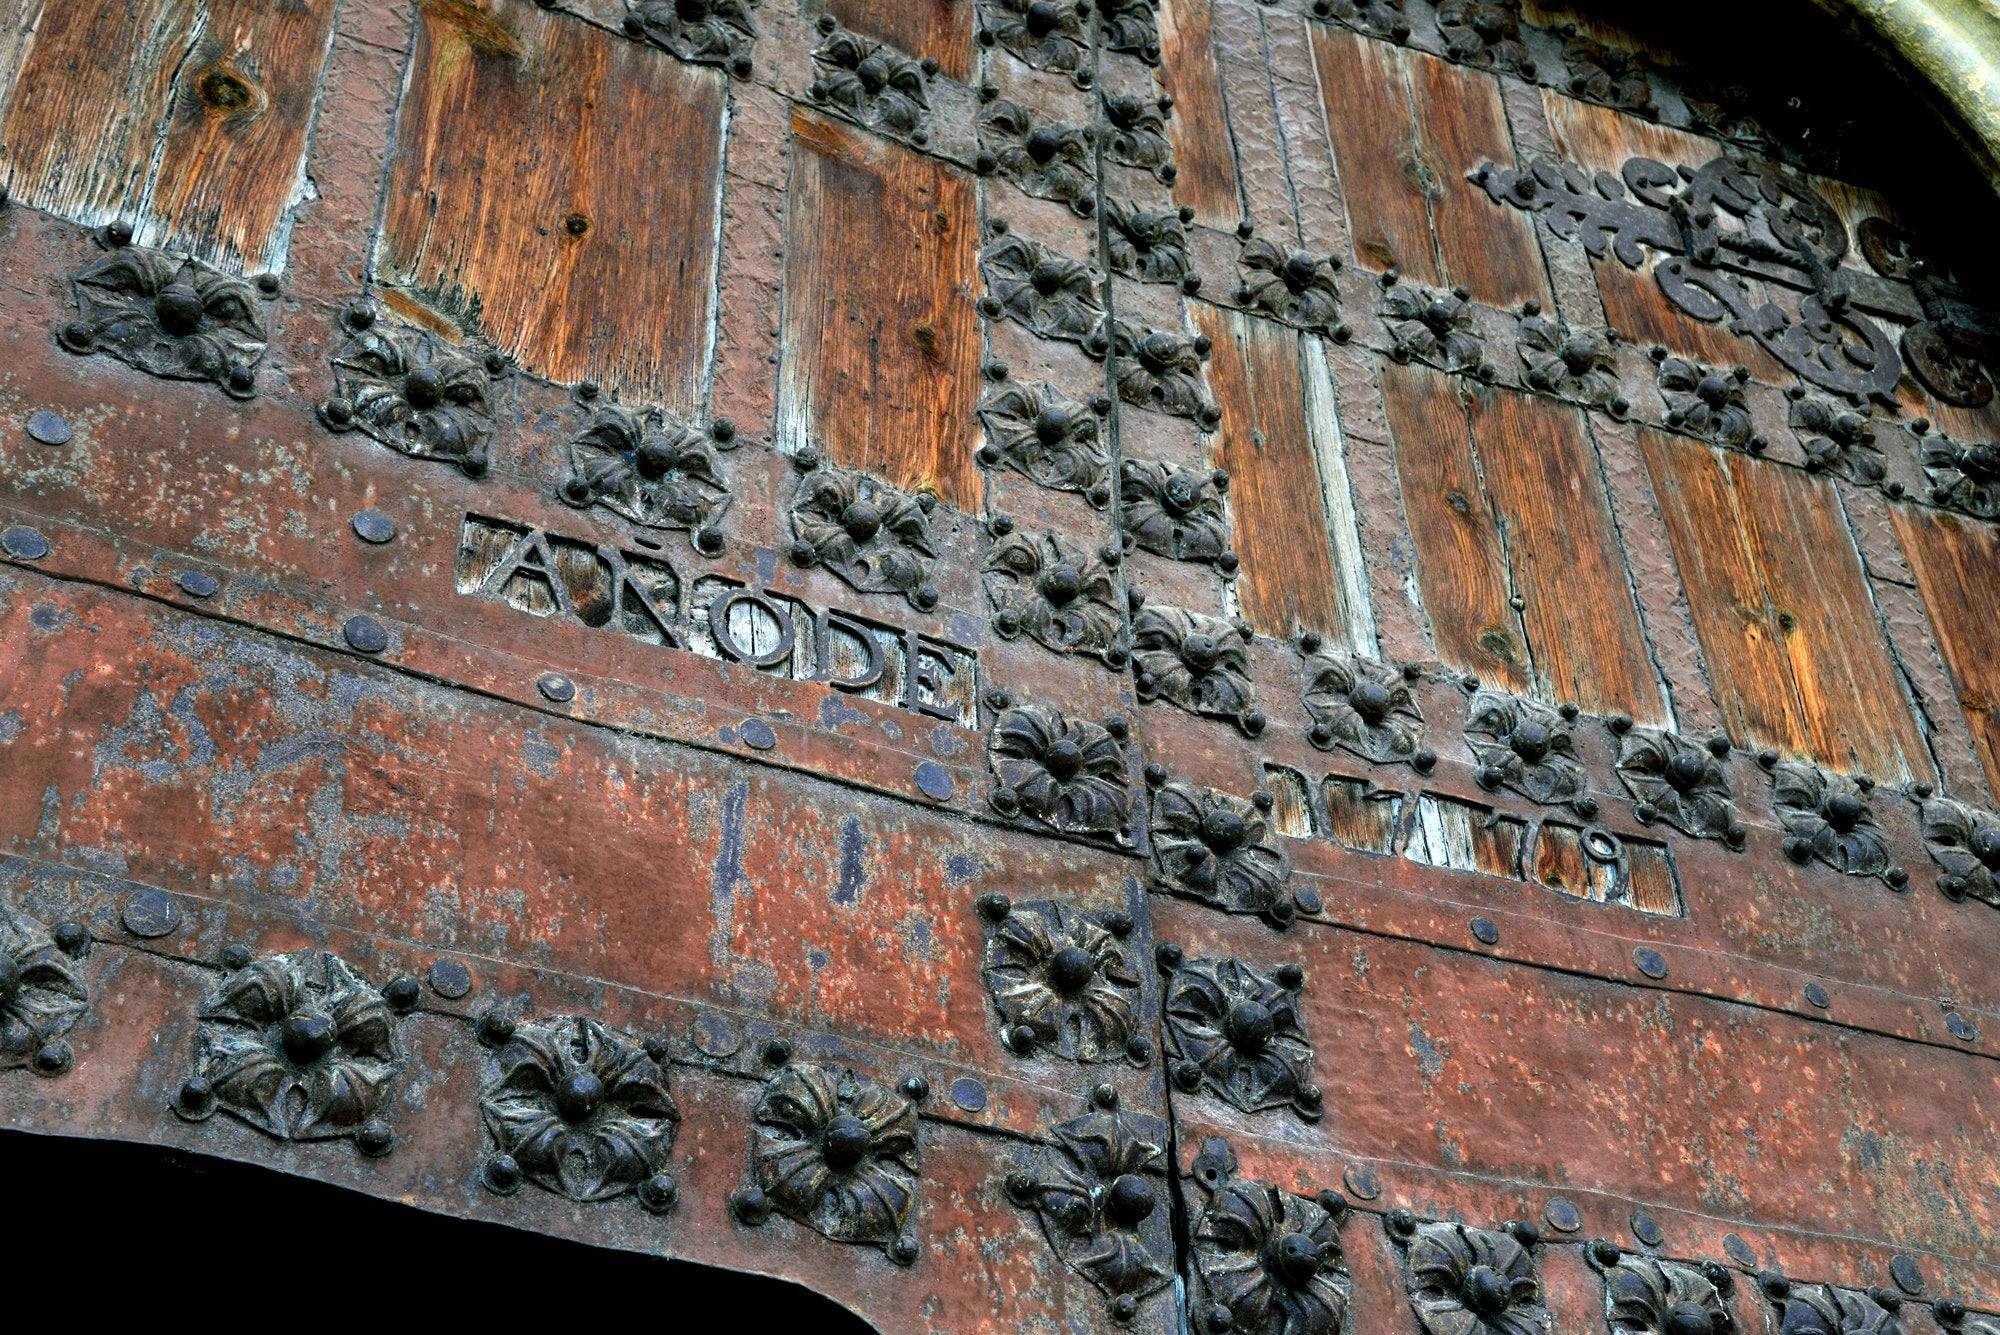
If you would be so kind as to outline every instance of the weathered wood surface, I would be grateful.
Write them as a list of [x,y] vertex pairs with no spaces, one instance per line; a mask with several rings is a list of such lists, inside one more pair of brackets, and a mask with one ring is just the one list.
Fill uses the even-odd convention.
[[404,289],[438,318],[484,338],[531,370],[564,382],[590,381],[690,416],[703,407],[711,336],[725,77],[540,8],[528,0],[425,0],[390,173],[378,260],[381,280]]
[[1243,215],[1237,174],[1212,37],[1212,0],[1164,0],[1158,12],[1161,39],[1162,87],[1175,99],[1167,127],[1177,173],[1173,185],[1176,200],[1196,210],[1197,221],[1222,229],[1233,228]]
[[835,16],[845,28],[886,42],[903,53],[936,59],[942,72],[963,82],[970,79],[973,58],[974,0],[827,0],[824,11]]
[[2000,535],[1989,525],[1899,505],[1891,510],[1932,628],[1958,691],[1957,702],[1971,726],[1973,743],[1991,784],[2000,789],[2000,657],[1994,651],[1996,588],[2000,586]]

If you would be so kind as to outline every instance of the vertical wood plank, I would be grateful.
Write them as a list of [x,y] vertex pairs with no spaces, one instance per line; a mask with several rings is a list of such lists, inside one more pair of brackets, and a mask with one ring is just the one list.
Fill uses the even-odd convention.
[[1777,610],[1781,639],[1808,727],[1810,751],[1823,763],[1844,769],[1856,769],[1890,781],[1934,777],[1934,771],[1874,607],[1859,557],[1832,482],[1788,467],[1731,454],[1730,464],[1742,511],[1756,519],[1752,527],[1770,604]]
[[1573,701],[1594,714],[1624,713],[1653,725],[1668,722],[1662,694],[1639,618],[1603,482],[1579,409],[1531,395],[1488,389],[1473,394],[1473,433],[1489,495],[1503,526],[1514,587],[1524,601],[1522,617],[1538,684],[1555,700]]
[[290,0],[282,5],[260,0],[210,0],[206,23],[180,78],[140,239],[153,245],[237,258],[249,272],[276,265],[283,251],[288,210],[302,192],[304,152],[333,26],[336,0]]
[[160,129],[168,114],[176,74],[198,30],[201,10],[177,0],[47,0],[19,10],[22,22],[33,24],[33,33],[23,41],[0,132],[0,174],[18,201],[90,225],[136,214],[141,203]]
[[1221,229],[1235,228],[1242,216],[1234,154],[1212,39],[1211,0],[1165,0],[1158,13],[1161,38],[1161,82],[1175,101],[1167,127],[1177,173],[1173,188],[1176,201],[1194,209],[1198,222]]
[[1356,260],[1378,271],[1397,266],[1409,277],[1435,285],[1439,280],[1438,258],[1427,205],[1427,194],[1437,188],[1433,170],[1419,146],[1402,50],[1324,24],[1313,24],[1312,43],[1319,74],[1323,113],[1346,206]]
[[380,276],[539,372],[559,381],[595,380],[687,415],[699,411],[711,332],[725,77],[520,0],[422,0],[419,33],[399,129],[379,259]]
[[1667,530],[1717,703],[1729,735],[1739,741],[1805,750],[1805,714],[1784,660],[1775,613],[1768,604],[1748,516],[1740,513],[1730,477],[1716,450],[1642,427],[1637,434]]
[[1382,368],[1381,382],[1386,412],[1394,440],[1396,465],[1416,556],[1418,580],[1440,660],[1451,669],[1474,673],[1512,691],[1528,690],[1532,679],[1528,653],[1509,602],[1511,596],[1505,551],[1473,458],[1468,417],[1451,378],[1419,367],[1388,364]]
[[1632,907],[1642,912],[1665,916],[1680,916],[1683,910],[1671,853],[1666,846],[1628,839],[1624,845],[1625,858],[1626,898]]
[[1414,52],[1406,56],[1416,122],[1429,172],[1425,185],[1445,283],[1466,285],[1482,302],[1509,307],[1533,298],[1547,304],[1552,298],[1532,216],[1515,209],[1498,207],[1466,176],[1484,162],[1512,162],[1514,155],[1497,81],[1492,75]]
[[1306,336],[1300,343],[1305,391],[1306,426],[1318,464],[1324,522],[1331,546],[1333,567],[1345,616],[1344,643],[1348,649],[1373,656],[1380,650],[1368,569],[1362,552],[1360,515],[1355,488],[1349,474],[1347,449],[1326,341]]
[[1401,794],[1375,788],[1369,780],[1326,775],[1322,790],[1328,817],[1330,838],[1349,849],[1386,855],[1393,853],[1402,801]]
[[1228,471],[1233,546],[1241,562],[1236,591],[1241,614],[1262,634],[1285,640],[1310,627],[1346,647],[1351,618],[1346,591],[1353,583],[1336,572],[1311,424],[1306,417],[1300,334],[1282,326],[1204,304],[1196,304],[1196,322],[1213,342],[1208,381],[1222,414],[1221,428],[1210,444],[1211,463]]
[[1951,515],[1902,505],[1892,507],[1895,526],[1935,636],[1952,676],[1958,700],[1970,727],[1974,747],[1995,791],[2000,791],[2000,654],[1994,650],[1995,590],[2000,587],[2000,529]]
[[949,505],[972,512],[980,506],[981,483],[974,459],[981,337],[975,314],[977,217],[971,179],[931,159],[799,110],[792,119],[794,171],[790,196],[783,326],[786,352],[779,393],[779,440],[789,450],[813,440],[842,465],[864,470],[900,487],[933,489]]
[[936,58],[943,73],[961,82],[970,81],[973,52],[973,0],[827,0],[825,11],[834,15],[843,27],[887,43],[909,55]]

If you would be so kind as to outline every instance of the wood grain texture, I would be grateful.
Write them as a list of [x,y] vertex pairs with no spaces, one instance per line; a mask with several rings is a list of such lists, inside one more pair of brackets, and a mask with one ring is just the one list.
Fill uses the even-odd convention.
[[1418,141],[1403,51],[1324,24],[1312,27],[1312,46],[1318,68],[1324,118],[1341,184],[1356,261],[1378,271],[1397,266],[1408,277],[1434,285],[1440,279],[1426,195],[1437,187],[1432,166],[1426,162]]
[[1683,908],[1672,857],[1667,846],[1627,839],[1624,846],[1624,873],[1626,900],[1632,907],[1642,912],[1664,916],[1682,916]]
[[1641,430],[1641,442],[1659,494],[1719,706],[1734,740],[1804,755],[1829,766],[1892,781],[1933,775],[1933,768],[1878,621],[1860,563],[1831,484],[1795,470]]
[[[1210,462],[1228,472],[1233,546],[1242,564],[1235,588],[1241,615],[1264,635],[1289,640],[1302,629],[1316,630],[1344,648],[1369,649],[1350,628],[1367,622],[1347,605],[1357,587],[1357,573],[1336,571],[1315,435],[1320,428],[1308,419],[1300,333],[1289,328],[1204,304],[1195,305],[1196,323],[1214,344],[1208,369],[1210,388],[1222,412],[1222,425],[1209,444]],[[1337,545],[1345,555],[1357,547],[1350,531]],[[1337,460],[1338,441],[1330,447]]]
[[973,0],[827,0],[825,12],[833,14],[845,28],[881,40],[912,56],[936,58],[943,73],[962,82],[970,80],[973,58]]
[[1234,228],[1243,217],[1234,156],[1212,37],[1211,0],[1164,0],[1158,16],[1161,39],[1160,82],[1175,101],[1167,127],[1177,173],[1173,188],[1177,202],[1195,209],[1197,221],[1221,229]]
[[1551,292],[1538,243],[1535,218],[1516,209],[1498,207],[1466,177],[1483,163],[1515,160],[1498,83],[1491,75],[1414,52],[1406,57],[1415,121],[1427,172],[1422,182],[1440,255],[1439,270],[1444,283],[1467,286],[1478,300],[1497,306],[1514,306],[1531,299],[1549,302]]
[[1971,729],[1973,745],[1993,789],[2000,793],[2000,657],[1993,649],[1995,589],[2000,586],[2000,533],[1989,525],[1938,512],[1898,504],[1892,509],[1895,525],[1937,641],[1952,676],[1959,704]]
[[1668,722],[1664,699],[1639,618],[1613,517],[1580,409],[1510,390],[1475,391],[1471,403],[1473,434],[1488,491],[1503,528],[1514,587],[1526,604],[1521,612],[1539,689],[1548,696],[1599,714],[1624,713],[1652,725]]
[[711,336],[725,77],[715,70],[689,65],[523,0],[424,0],[409,87],[401,112],[378,273],[539,373],[560,381],[592,380],[687,415],[700,410]]
[[1394,852],[1402,798],[1393,791],[1376,789],[1369,780],[1327,775],[1322,788],[1331,839],[1346,848],[1386,855]]
[[783,321],[786,357],[779,388],[779,441],[790,451],[813,441],[841,465],[858,468],[906,489],[930,489],[959,510],[978,510],[982,488],[974,457],[982,343],[971,294],[976,288],[977,215],[972,180],[936,161],[801,111],[792,120],[794,172],[790,196]]
[[1478,474],[1466,411],[1451,378],[1422,368],[1384,364],[1380,383],[1395,445],[1396,466],[1416,559],[1418,583],[1432,624],[1435,652],[1447,668],[1476,674],[1510,690],[1526,691],[1532,683],[1532,668],[1519,620],[1510,606],[1511,588],[1503,540]]

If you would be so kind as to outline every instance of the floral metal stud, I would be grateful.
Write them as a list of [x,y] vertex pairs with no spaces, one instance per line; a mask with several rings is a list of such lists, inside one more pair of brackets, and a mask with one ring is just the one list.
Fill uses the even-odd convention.
[[936,556],[927,518],[936,501],[929,493],[911,496],[859,473],[818,463],[815,456],[800,456],[800,463],[812,459],[817,466],[805,474],[791,508],[793,561],[802,566],[823,565],[860,592],[901,594],[921,612],[936,606],[939,594],[929,580]]
[[1604,1276],[1607,1316],[1612,1330],[1633,1335],[1726,1335],[1736,1327],[1725,1296],[1731,1284],[1731,1272],[1715,1262],[1699,1267],[1626,1252],[1607,1239],[1597,1239],[1585,1251],[1590,1264]]
[[1795,386],[1787,392],[1791,402],[1787,418],[1804,453],[1807,471],[1830,473],[1851,482],[1870,485],[1882,483],[1887,471],[1866,411]]
[[1981,518],[2000,518],[2000,442],[1965,444],[1937,432],[1922,433],[1921,461],[1930,485],[1930,499],[1935,503]]
[[1232,719],[1250,736],[1260,734],[1266,721],[1256,707],[1254,690],[1248,676],[1247,637],[1240,628],[1219,619],[1173,607],[1149,603],[1141,606],[1132,619],[1135,683],[1140,700],[1162,700],[1193,713]]
[[1236,296],[1239,303],[1265,312],[1287,322],[1313,329],[1331,329],[1338,321],[1339,296],[1335,275],[1342,264],[1337,257],[1284,248],[1258,236],[1245,242],[1239,258],[1240,282]]
[[1535,65],[1521,38],[1519,0],[1441,0],[1436,17],[1446,56],[1457,62],[1519,73],[1532,79]]
[[1043,1050],[1084,1065],[1126,1059],[1142,1065],[1150,1056],[1150,1045],[1138,1030],[1139,979],[1128,961],[1126,941],[1134,925],[1126,913],[1086,911],[1047,900],[1013,903],[996,896],[982,899],[979,910],[995,924],[984,957],[984,978],[1009,1048],[1024,1055]]
[[1235,555],[1228,549],[1229,521],[1222,497],[1230,478],[1225,470],[1195,470],[1164,462],[1127,458],[1121,467],[1120,514],[1124,531],[1141,549],[1175,559],[1235,567]]
[[1572,34],[1562,55],[1568,74],[1565,87],[1575,96],[1644,115],[1658,115],[1644,58],[1640,53],[1608,47],[1586,36]]
[[490,466],[488,440],[493,427],[489,406],[489,370],[505,366],[497,359],[477,359],[448,344],[429,331],[379,322],[373,307],[358,302],[343,312],[342,323],[349,337],[331,359],[335,377],[335,393],[320,405],[319,414],[324,424],[338,431],[354,429],[410,457],[455,463],[470,477],[483,476]]
[[1161,947],[1159,962],[1168,975],[1161,1016],[1168,1042],[1170,1078],[1186,1093],[1206,1088],[1245,1114],[1287,1108],[1303,1119],[1316,1122],[1322,1114],[1323,1095],[1310,1078],[1314,1053],[1298,1010],[1296,993],[1305,985],[1302,969],[1285,965],[1269,976],[1231,958],[1184,959],[1176,947]]
[[1474,1228],[1454,1223],[1419,1222],[1400,1211],[1389,1216],[1390,1234],[1405,1250],[1406,1285],[1416,1316],[1428,1335],[1543,1335],[1551,1329],[1553,1317],[1543,1302],[1530,1248],[1512,1233]]
[[1398,283],[1386,289],[1381,314],[1392,340],[1391,356],[1398,361],[1416,360],[1448,372],[1482,371],[1482,344],[1468,290],[1462,287],[1445,292],[1410,283]]
[[1734,447],[1761,448],[1761,437],[1753,442],[1754,426],[1743,389],[1749,378],[1747,366],[1725,371],[1666,353],[1658,347],[1651,352],[1659,367],[1657,381],[1666,407],[1665,424],[1716,444]]
[[625,32],[688,61],[728,66],[738,77],[748,77],[752,71],[750,51],[757,33],[751,15],[759,0],[628,0],[630,8],[623,21]]
[[736,1213],[747,1222],[758,1222],[771,1208],[833,1240],[882,1246],[897,1264],[914,1264],[920,1248],[908,1231],[919,1179],[919,1121],[914,1103],[892,1089],[854,1070],[799,1063],[786,1065],[768,1083],[754,1113],[752,1156],[755,1186],[736,1197]]
[[1116,734],[1104,725],[1066,718],[1053,708],[1021,704],[1001,711],[989,740],[989,761],[999,783],[990,801],[1003,815],[1021,815],[1054,829],[1094,833],[1122,833],[1128,822],[1126,758],[1120,739],[1126,731],[1122,720],[1116,720]]
[[893,49],[839,29],[832,15],[821,15],[820,24],[826,39],[813,51],[814,79],[808,91],[812,99],[844,114],[863,126],[904,136],[920,144],[929,138],[924,122],[930,108],[926,86],[936,66],[905,57]]
[[[1116,164],[1150,172],[1164,182],[1171,182],[1176,174],[1172,159],[1171,146],[1165,132],[1165,122],[1169,107],[1168,98],[1146,98],[1133,94],[1106,95],[1104,108],[1110,131],[1106,149],[1106,159]],[[1145,9],[1145,0],[1131,0],[1136,7]]]
[[1194,215],[1191,209],[1147,209],[1136,203],[1112,199],[1106,202],[1105,217],[1108,261],[1113,272],[1143,282],[1182,282],[1190,272],[1186,230]]
[[1205,1335],[1339,1335],[1344,1329],[1352,1288],[1338,1231],[1348,1207],[1338,1192],[1324,1192],[1312,1200],[1264,1182],[1241,1178],[1233,1151],[1222,1138],[1205,1139],[1193,1173],[1209,1198],[1191,1234],[1191,1255],[1205,1295],[1193,1329]]
[[1067,1265],[1111,1298],[1112,1317],[1120,1321],[1131,1321],[1143,1299],[1173,1281],[1173,1246],[1167,1199],[1166,1127],[1152,1119],[1119,1111],[1113,1089],[1105,1086],[1087,1114],[1055,1126],[1050,1133],[1052,1144],[1024,1156],[1006,1178],[1007,1192],[1016,1205],[1036,1212],[1049,1243]]
[[1877,823],[1861,782],[1802,762],[1775,761],[1770,767],[1774,786],[1774,811],[1788,833],[1783,845],[1786,855],[1801,864],[1817,860],[1848,875],[1878,876],[1900,887],[1908,875],[1892,862],[1885,834]]
[[71,281],[78,317],[59,328],[58,341],[67,351],[80,355],[102,352],[157,377],[214,382],[233,397],[247,399],[255,393],[255,370],[269,338],[261,305],[278,291],[274,277],[254,283],[219,272],[195,260],[132,244],[130,226],[120,223],[99,234],[110,253],[84,266]]
[[1027,533],[1010,528],[999,536],[983,564],[984,582],[995,611],[992,624],[1003,639],[1025,634],[1054,652],[1097,656],[1112,668],[1123,668],[1131,655],[1125,631],[1124,601],[1105,562],[1097,555],[1077,548],[1053,532]]
[[[979,452],[980,462],[989,466],[1006,465],[1045,488],[1082,493],[1094,506],[1107,506],[1111,498],[1109,449],[1101,434],[1096,410],[1068,400],[1045,384],[1009,385],[997,389],[982,402],[978,411],[988,439]],[[1101,399],[1102,410],[1109,412],[1109,397]]]
[[1096,4],[1104,46],[1107,50],[1135,55],[1150,63],[1157,63],[1160,58],[1160,41],[1156,14],[1157,0],[1097,0]]
[[1308,739],[1323,750],[1338,746],[1374,763],[1411,763],[1424,772],[1435,765],[1436,755],[1422,748],[1423,720],[1406,674],[1395,666],[1359,655],[1324,650],[1307,656],[1309,677],[1303,700],[1312,721]]
[[1211,429],[1220,421],[1220,410],[1204,399],[1201,380],[1201,366],[1212,345],[1205,334],[1191,338],[1167,331],[1148,329],[1115,320],[1111,343],[1112,373],[1120,398],[1133,405],[1191,419]]
[[1234,912],[1260,914],[1283,926],[1295,911],[1288,893],[1289,867],[1275,840],[1262,806],[1213,789],[1179,782],[1165,782],[1154,795],[1151,828],[1155,883],[1164,890],[1188,895]]
[[1527,384],[1540,391],[1609,410],[1619,416],[1629,407],[1620,394],[1615,333],[1608,329],[1562,331],[1555,322],[1541,315],[1538,301],[1526,304],[1516,327],[1516,348]]
[[1957,900],[1972,897],[2000,908],[2000,825],[2000,816],[1942,797],[1927,797],[1921,801],[1922,832],[1926,848],[1943,871],[1938,888],[1949,897]]
[[1312,11],[1316,16],[1336,19],[1344,24],[1368,35],[1397,42],[1408,41],[1412,29],[1403,8],[1403,0],[1314,0]]
[[981,271],[990,293],[981,306],[988,318],[1010,317],[1040,337],[1082,342],[1098,332],[1105,317],[1099,294],[1101,276],[1094,267],[1065,257],[1033,241],[1002,230],[980,255]]
[[525,1180],[576,1201],[603,1201],[634,1192],[643,1206],[657,1213],[672,1208],[678,1191],[667,1165],[680,1118],[659,1059],[629,1037],[586,1017],[562,1017],[541,1023],[519,1023],[489,1064],[480,1100],[481,1116],[494,1148],[482,1174],[489,1189],[507,1195]]
[[649,528],[687,530],[698,549],[713,554],[721,548],[721,538],[715,527],[731,501],[717,461],[716,447],[734,444],[734,428],[721,421],[705,432],[669,421],[660,409],[638,411],[609,404],[595,411],[588,425],[569,444],[571,474],[559,488],[562,500],[579,508],[598,503],[634,523]]
[[324,950],[306,950],[255,959],[229,971],[211,990],[199,1013],[194,1072],[175,1096],[175,1109],[188,1119],[203,1119],[218,1108],[279,1139],[300,1141],[352,1136],[365,1152],[381,1153],[393,1145],[393,1137],[379,1117],[392,1083],[406,1062],[390,1003],[347,962]]
[[1091,130],[1038,116],[1021,105],[998,99],[988,104],[978,119],[978,134],[983,153],[978,164],[984,170],[997,170],[1030,196],[1064,203],[1082,217],[1095,213],[1094,153]]
[[1624,733],[1615,769],[1635,803],[1637,816],[1643,824],[1659,820],[1695,838],[1719,838],[1740,849],[1747,834],[1737,819],[1727,772],[1722,763],[1729,750],[1726,738],[1704,746],[1664,731],[1635,727]]
[[89,933],[79,924],[63,923],[53,932],[40,921],[12,906],[0,903],[0,1071],[26,1067],[46,1076],[68,1071],[75,1057],[66,1036],[88,1011],[89,991],[74,963],[88,949]]
[[1595,803],[1586,796],[1587,775],[1574,753],[1573,706],[1558,710],[1528,699],[1482,690],[1471,701],[1465,737],[1480,767],[1477,779],[1487,789],[1509,788],[1542,804],[1586,804],[1578,814],[1594,815]]
[[1084,18],[1089,9],[1070,0],[979,0],[980,42],[1001,47],[1034,69],[1070,74],[1081,86],[1091,83]]
[[1862,1293],[1829,1285],[1792,1283],[1780,1275],[1768,1274],[1761,1277],[1762,1289],[1778,1314],[1778,1335],[1900,1335],[1901,1327],[1896,1314],[1901,1305],[1900,1296],[1879,1290],[1872,1293]]

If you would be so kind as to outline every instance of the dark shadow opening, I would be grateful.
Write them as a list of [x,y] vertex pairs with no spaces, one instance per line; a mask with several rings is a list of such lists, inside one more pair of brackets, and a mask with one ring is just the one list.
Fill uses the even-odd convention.
[[0,1131],[0,1177],[10,1203],[7,1251],[10,1272],[102,1319],[128,1312],[159,1316],[225,1308],[237,1319],[264,1323],[250,1314],[287,1315],[278,1324],[308,1329],[360,1320],[371,1325],[449,1312],[455,1330],[517,1329],[565,1306],[592,1326],[630,1314],[659,1331],[718,1330],[718,1321],[740,1323],[743,1332],[788,1328],[817,1335],[875,1335],[873,1328],[837,1304],[795,1284],[688,1263],[604,1249],[483,1222],[453,1219],[345,1189],[252,1166],[147,1145]]

